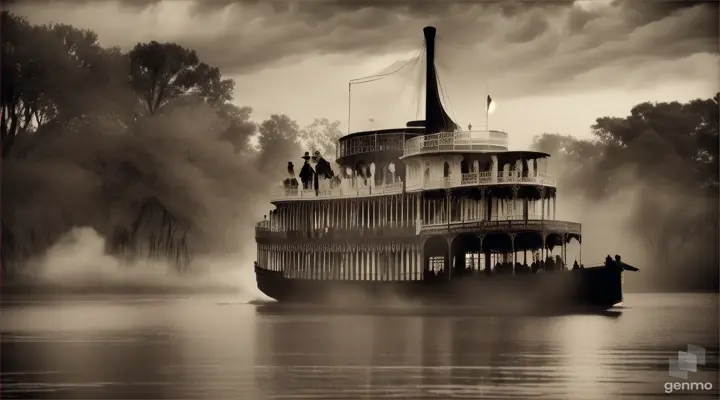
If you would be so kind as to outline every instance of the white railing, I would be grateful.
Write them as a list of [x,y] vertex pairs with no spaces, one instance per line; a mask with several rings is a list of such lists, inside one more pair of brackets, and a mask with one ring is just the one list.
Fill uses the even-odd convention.
[[397,182],[395,183],[373,186],[362,186],[350,188],[344,187],[338,187],[323,189],[317,191],[310,189],[282,189],[274,194],[274,200],[280,200],[303,199],[327,199],[353,197],[364,196],[379,195],[398,194],[403,192],[403,182]]
[[427,190],[458,187],[497,184],[534,184],[553,187],[557,185],[554,178],[545,174],[540,174],[533,176],[527,173],[519,174],[510,174],[506,176],[500,175],[494,183],[490,172],[480,172],[478,173],[465,173],[458,177],[445,177],[441,179],[427,180],[423,182],[414,182],[407,185],[407,190],[409,191],[422,189]]
[[470,131],[448,132],[442,132],[434,134],[419,136],[406,140],[404,148],[403,155],[407,156],[420,153],[442,151],[448,151],[487,150],[487,146],[495,146],[507,149],[508,145],[508,138],[505,132],[490,130],[492,131]]
[[[551,187],[556,187],[556,179],[546,174],[539,174],[532,176],[527,173],[520,174],[514,173],[505,176],[500,174],[494,183],[490,172],[464,173],[459,177],[445,177],[440,179],[411,182],[406,185],[406,191],[445,189],[457,187],[480,186],[511,184],[532,184]],[[273,193],[273,200],[314,199],[327,199],[396,194],[403,193],[403,182],[394,183],[374,186],[364,185],[350,188],[346,187],[334,187],[317,191],[310,189],[281,189]]]

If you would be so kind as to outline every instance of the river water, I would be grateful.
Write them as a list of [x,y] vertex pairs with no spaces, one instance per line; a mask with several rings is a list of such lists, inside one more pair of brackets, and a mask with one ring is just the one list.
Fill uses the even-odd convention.
[[[705,294],[627,294],[625,307],[605,314],[544,317],[507,317],[475,314],[471,310],[433,309],[313,310],[306,307],[250,304],[232,296],[150,297],[72,297],[34,302],[3,297],[1,322],[2,344],[1,395],[3,399],[23,398],[44,399],[391,399],[507,398],[574,399],[654,398],[666,395],[666,385],[677,381],[674,397],[718,398],[718,296]],[[707,348],[706,365],[701,365],[684,380],[668,376],[668,360],[691,344]],[[700,382],[709,391],[688,384]]]

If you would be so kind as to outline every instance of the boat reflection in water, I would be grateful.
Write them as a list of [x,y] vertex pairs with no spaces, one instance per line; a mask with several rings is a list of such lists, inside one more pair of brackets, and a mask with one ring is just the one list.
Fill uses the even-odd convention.
[[152,298],[121,296],[111,299],[78,298],[13,304],[3,296],[0,341],[3,352],[0,395],[4,398],[63,399],[360,399],[537,398],[561,399],[658,398],[668,377],[668,360],[691,343],[707,348],[706,366],[699,366],[692,380],[713,382],[715,390],[699,393],[717,399],[717,318],[697,318],[697,315],[717,315],[717,294],[630,294],[628,301],[634,305],[611,317],[600,315],[568,315],[553,317],[515,316],[490,316],[452,307],[428,307],[431,311],[393,309],[383,312],[369,308],[351,314],[321,307],[278,303],[265,306],[249,305],[228,297]]

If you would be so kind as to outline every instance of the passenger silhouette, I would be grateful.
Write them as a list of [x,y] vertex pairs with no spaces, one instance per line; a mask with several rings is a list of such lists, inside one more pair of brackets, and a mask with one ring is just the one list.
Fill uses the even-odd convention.
[[313,185],[313,183],[315,172],[312,167],[309,163],[310,155],[309,157],[309,152],[305,152],[304,156],[302,157],[305,161],[303,166],[300,172],[300,177],[304,190],[311,189]]

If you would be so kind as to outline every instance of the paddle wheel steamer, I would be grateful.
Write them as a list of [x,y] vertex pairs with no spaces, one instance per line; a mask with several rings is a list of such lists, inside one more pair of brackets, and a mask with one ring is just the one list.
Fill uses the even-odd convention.
[[435,66],[435,27],[425,27],[425,120],[408,122],[405,128],[357,132],[342,137],[337,144],[336,162],[341,168],[337,177],[320,154],[305,153],[305,162],[297,180],[292,167],[280,194],[271,202],[276,208],[256,226],[257,260],[254,267],[259,290],[280,302],[336,304],[384,304],[396,302],[490,306],[525,310],[539,307],[605,310],[622,301],[622,268],[615,263],[585,268],[575,262],[572,269],[566,264],[568,242],[582,240],[581,224],[555,219],[557,191],[555,180],[545,173],[549,154],[532,151],[508,151],[508,134],[498,130],[462,131],[447,114],[440,99]]

